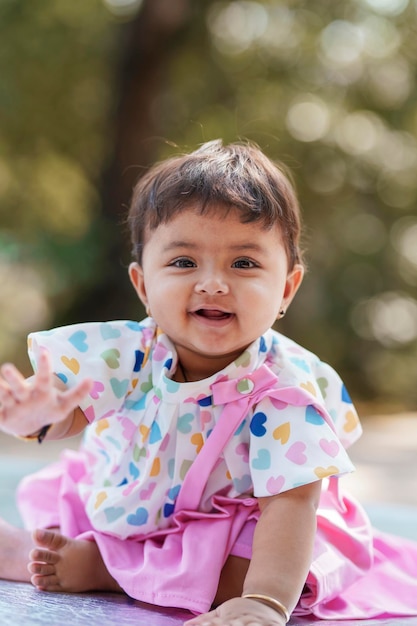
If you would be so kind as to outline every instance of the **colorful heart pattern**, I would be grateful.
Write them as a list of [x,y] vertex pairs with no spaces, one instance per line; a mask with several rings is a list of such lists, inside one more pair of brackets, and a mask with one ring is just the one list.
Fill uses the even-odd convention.
[[267,417],[263,412],[258,412],[254,414],[250,423],[250,430],[252,434],[256,437],[263,437],[267,431],[265,427],[265,423],[267,422]]
[[142,323],[123,321],[82,324],[32,335],[29,339],[31,361],[36,362],[36,352],[44,346],[51,354],[57,374],[68,386],[88,376],[94,381],[82,409],[93,426],[86,434],[85,451],[91,464],[91,471],[83,480],[87,512],[96,528],[125,536],[148,532],[169,525],[181,487],[197,455],[204,454],[204,447],[222,413],[222,407],[215,404],[215,384],[230,381],[241,390],[242,407],[257,377],[244,378],[264,362],[276,374],[285,394],[259,395],[254,408],[246,409],[230,440],[216,462],[209,489],[234,496],[256,493],[273,495],[317,479],[349,471],[352,467],[342,444],[354,441],[358,436],[359,422],[346,388],[328,366],[322,368],[316,357],[272,330],[250,346],[222,372],[208,380],[182,384],[172,377],[179,360],[168,339],[149,317]]

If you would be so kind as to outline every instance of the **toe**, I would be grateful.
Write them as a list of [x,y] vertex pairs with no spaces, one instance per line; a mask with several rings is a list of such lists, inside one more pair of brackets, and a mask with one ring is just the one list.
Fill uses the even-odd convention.
[[30,561],[34,561],[44,563],[49,563],[55,565],[58,561],[60,557],[59,554],[50,550],[45,550],[38,548],[33,548],[29,554]]
[[57,577],[55,576],[45,576],[34,574],[31,578],[31,582],[33,586],[40,590],[45,591],[60,591],[62,590]]
[[67,538],[57,532],[44,529],[36,529],[33,533],[33,539],[36,545],[42,547],[55,551],[61,549],[65,546],[67,542]]
[[28,564],[27,568],[30,573],[43,576],[50,576],[55,574],[55,566],[36,562],[32,562]]

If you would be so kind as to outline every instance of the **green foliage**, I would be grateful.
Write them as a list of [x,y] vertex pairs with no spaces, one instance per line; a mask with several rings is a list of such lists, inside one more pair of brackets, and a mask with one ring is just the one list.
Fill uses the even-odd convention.
[[[393,399],[411,407],[416,401],[414,368],[409,366],[417,350],[417,219],[416,212],[417,182],[416,102],[417,6],[404,0],[332,2],[233,1],[207,3],[189,34],[189,40],[173,63],[171,78],[161,99],[167,106],[159,111],[164,133],[170,140],[187,147],[219,135],[229,140],[245,136],[259,143],[269,155],[285,162],[294,173],[305,218],[309,274],[283,327],[292,336],[337,366],[361,398]],[[194,54],[203,45],[207,54]]]
[[0,36],[2,43],[0,55],[0,106],[2,125],[0,132],[0,273],[3,277],[0,336],[2,357],[9,359],[28,329],[50,323],[53,311],[61,309],[78,296],[77,292],[85,283],[92,284],[103,251],[92,236],[92,230],[99,228],[100,200],[96,186],[106,156],[111,147],[106,137],[111,104],[110,79],[113,69],[111,57],[116,40],[113,22],[99,1],[69,3],[64,0],[34,0],[29,3],[11,0],[0,3]]
[[[349,0],[345,2],[297,0],[171,0],[157,15],[166,21],[169,11],[186,9],[187,23],[179,28],[162,76],[150,86],[145,112],[153,127],[135,138],[138,160],[151,141],[153,159],[159,159],[219,136],[228,142],[244,137],[255,141],[272,157],[285,162],[293,172],[304,213],[308,269],[304,286],[280,328],[335,365],[357,397],[416,406],[414,362],[417,355],[417,176],[417,85],[417,4],[411,0]],[[16,343],[29,328],[44,326],[76,307],[87,291],[102,288],[107,268],[116,262],[114,248],[120,207],[115,205],[113,222],[103,208],[103,177],[115,151],[115,121],[126,78],[120,72],[121,53],[132,31],[144,39],[143,21],[152,2],[164,6],[163,0],[136,2],[44,0],[0,2],[0,106],[3,124],[0,133],[0,275],[2,282],[1,341],[4,358],[15,351]],[[137,306],[125,281],[126,305],[119,315],[137,316]],[[127,48],[126,67],[133,68],[138,59]]]

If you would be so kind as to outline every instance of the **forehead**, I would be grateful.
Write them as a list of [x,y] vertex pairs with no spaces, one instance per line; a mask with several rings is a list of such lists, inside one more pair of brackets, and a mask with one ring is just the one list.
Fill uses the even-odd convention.
[[172,233],[178,230],[185,229],[189,230],[192,224],[197,229],[195,233],[197,235],[203,232],[219,232],[224,234],[226,231],[230,234],[232,238],[243,234],[256,233],[260,236],[267,233],[273,233],[281,238],[282,232],[279,224],[274,224],[270,227],[266,226],[261,217],[259,220],[253,219],[249,221],[244,213],[238,208],[233,206],[221,204],[212,204],[205,206],[198,203],[186,206],[163,221],[153,228],[148,224],[145,229],[145,244],[158,230],[160,234],[163,230],[167,236]]
[[181,248],[192,248],[203,251],[208,248],[212,254],[227,249],[241,251],[253,249],[259,251],[283,248],[282,233],[277,224],[268,229],[260,222],[241,222],[241,213],[237,209],[220,206],[203,213],[198,208],[190,207],[175,215],[152,230],[148,228],[145,234],[144,248],[150,247],[158,248],[160,252],[165,251],[169,252]]

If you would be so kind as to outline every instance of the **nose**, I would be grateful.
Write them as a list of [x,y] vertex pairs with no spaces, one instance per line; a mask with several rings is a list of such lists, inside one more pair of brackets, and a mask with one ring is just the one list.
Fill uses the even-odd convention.
[[209,273],[201,276],[195,286],[196,293],[211,295],[223,295],[229,293],[229,287],[223,276],[219,273]]

